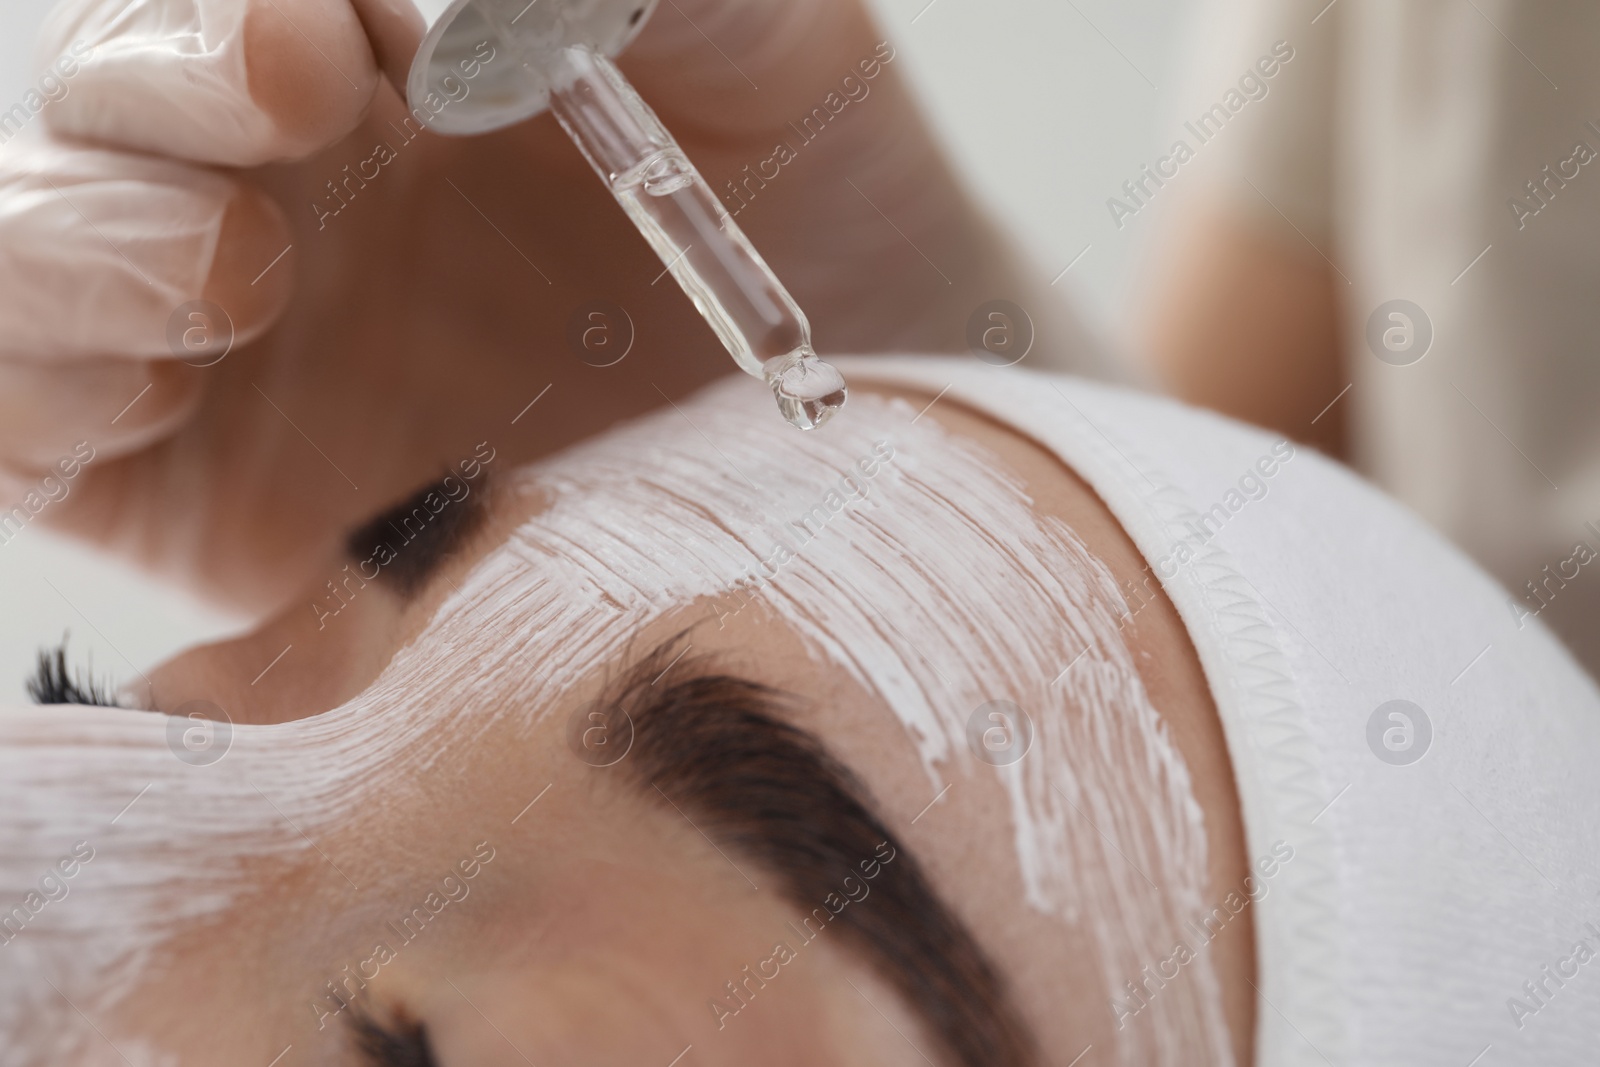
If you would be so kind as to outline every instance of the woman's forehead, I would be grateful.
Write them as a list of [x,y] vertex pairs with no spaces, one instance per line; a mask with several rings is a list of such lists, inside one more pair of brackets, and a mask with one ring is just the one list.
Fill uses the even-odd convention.
[[[1152,840],[1188,842],[1153,883],[1194,892],[1192,855],[1205,847],[1181,759],[1167,740],[1118,629],[1124,607],[1111,573],[1064,521],[1038,513],[1022,481],[993,454],[901,400],[863,394],[821,432],[802,435],[774,418],[759,384],[737,381],[512,475],[494,497],[528,512],[450,590],[424,626],[359,697],[326,714],[280,725],[236,728],[225,761],[206,768],[175,760],[157,716],[70,710],[54,728],[31,716],[30,727],[77,736],[51,759],[28,761],[0,743],[0,759],[18,772],[0,779],[58,812],[51,827],[19,820],[0,827],[0,891],[26,893],[39,865],[81,838],[96,845],[95,881],[85,880],[71,915],[96,941],[96,967],[60,966],[78,939],[35,937],[29,949],[86,1002],[116,1001],[154,948],[186,926],[225,914],[267,870],[318,870],[332,895],[351,879],[330,857],[373,825],[375,800],[453,776],[479,745],[523,737],[571,710],[575,693],[632,659],[639,633],[668,622],[735,633],[757,624],[783,626],[813,663],[836,670],[894,714],[935,788],[956,773],[992,774],[1005,788],[1024,899],[1045,915],[1130,915],[1131,928],[1103,931],[1102,960],[1109,977],[1148,955],[1137,920],[1162,904],[1143,883],[1110,888],[1097,882],[1098,847],[1069,832],[1072,804],[1104,804],[1131,788],[1144,799],[1136,820]],[[41,991],[22,987],[0,1000],[0,1032],[11,1032]],[[1014,733],[1027,723],[1016,760],[986,743],[997,716]],[[1105,737],[1117,737],[1115,767],[1071,756],[1105,749]],[[131,799],[131,812],[105,825]]]
[[[923,758],[937,761],[950,754],[929,698],[965,700],[1011,676],[1013,692],[1029,684],[1035,656],[1053,659],[1063,635],[1040,636],[1059,614],[1051,596],[1062,578],[1025,579],[1020,593],[1003,576],[1029,570],[1066,547],[1074,575],[1093,569],[1092,559],[1063,524],[1042,522],[1021,482],[985,449],[946,430],[905,400],[865,393],[818,433],[802,434],[773,418],[761,386],[740,379],[714,387],[695,399],[501,480],[496,509],[528,513],[453,589],[417,639],[395,659],[391,675],[427,664],[427,676],[453,686],[488,687],[513,681],[529,705],[548,706],[600,664],[617,663],[641,629],[671,615],[679,628],[725,628],[762,619],[798,632],[816,660],[831,662],[871,692],[893,696],[917,720]],[[967,683],[952,693],[915,648],[926,646],[971,666]],[[451,656],[463,665],[457,676],[444,663]]]

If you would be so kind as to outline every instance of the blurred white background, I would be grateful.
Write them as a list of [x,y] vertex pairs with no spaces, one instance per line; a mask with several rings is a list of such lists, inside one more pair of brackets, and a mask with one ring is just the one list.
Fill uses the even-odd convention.
[[[1073,300],[1090,327],[1113,341],[1150,213],[1142,213],[1119,231],[1112,223],[1105,201],[1170,139],[1161,118],[1176,106],[1179,44],[1188,29],[1175,0],[871,0],[967,179],[1031,254],[1042,277]],[[235,628],[241,624],[32,525],[0,551],[0,704],[25,699],[23,685],[38,650],[70,634],[76,659],[88,652],[97,673],[121,682],[182,647]],[[5,0],[0,6],[0,110],[17,100],[33,80],[29,59],[34,32],[52,0]]]

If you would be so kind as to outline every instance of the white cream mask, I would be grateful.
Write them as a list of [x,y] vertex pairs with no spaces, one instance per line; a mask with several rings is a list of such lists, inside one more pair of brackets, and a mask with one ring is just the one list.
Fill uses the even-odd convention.
[[[640,628],[698,604],[715,615],[768,610],[795,632],[816,659],[846,672],[902,721],[935,787],[966,774],[995,775],[1007,794],[1025,905],[1082,929],[1107,992],[1170,954],[1184,918],[1203,911],[1208,842],[1186,768],[1145,690],[1117,625],[1126,608],[1109,571],[1062,521],[1037,515],[1020,483],[990,454],[901,402],[863,395],[819,434],[777,433],[758,384],[740,379],[507,478],[500,491],[538,493],[549,505],[488,554],[364,694],[331,712],[276,726],[234,727],[230,751],[215,766],[186,766],[168,746],[169,718],[113,709],[25,709],[0,716],[0,911],[22,901],[79,841],[94,852],[63,897],[44,906],[0,951],[0,1036],[14,1064],[160,1062],[160,1035],[93,1031],[79,1018],[108,1019],[170,936],[236,906],[265,870],[319,867],[331,912],[356,897],[313,843],[358,833],[374,816],[374,797],[452,772],[490,724],[529,733],[540,720],[571,713],[571,687],[627,655]],[[1123,1063],[1233,1062],[1217,978],[1204,953],[1118,1034],[1117,1057]],[[997,700],[1025,709],[1035,731],[1030,750],[1013,764],[989,768],[967,742],[974,711]],[[361,896],[380,895],[392,873],[369,861],[361,871]]]

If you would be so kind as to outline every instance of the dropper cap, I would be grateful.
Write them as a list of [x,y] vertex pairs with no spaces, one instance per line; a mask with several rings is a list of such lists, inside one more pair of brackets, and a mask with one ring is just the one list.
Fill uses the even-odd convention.
[[547,109],[551,85],[542,70],[521,63],[517,57],[534,52],[581,45],[607,56],[616,56],[638,32],[656,5],[654,0],[352,0],[375,51],[380,67],[413,111],[424,114],[429,128],[440,134],[475,135],[518,123]]

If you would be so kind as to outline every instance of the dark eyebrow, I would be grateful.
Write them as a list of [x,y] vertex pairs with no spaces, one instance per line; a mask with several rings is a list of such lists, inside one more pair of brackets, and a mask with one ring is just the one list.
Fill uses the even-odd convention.
[[408,1016],[400,1015],[385,1023],[380,1023],[361,1005],[351,1004],[352,1012],[346,1017],[352,1041],[363,1062],[374,1067],[438,1067],[425,1030]]
[[350,532],[345,539],[345,552],[366,580],[380,579],[388,583],[402,596],[410,599],[482,523],[485,514],[484,485],[462,475],[448,474],[427,483],[401,502],[380,512]]
[[[681,636],[653,651],[603,698],[609,706],[626,709],[634,722],[633,752],[618,763],[658,805],[663,798],[691,813],[715,840],[762,864],[781,880],[785,898],[806,911],[795,936],[837,925],[906,998],[955,1063],[968,1067],[1028,1067],[1039,1062],[1036,1043],[1013,1003],[1003,979],[968,929],[938,895],[918,861],[871,810],[865,785],[814,736],[779,717],[796,702],[790,694],[712,670],[708,661],[691,659],[672,668],[676,681],[661,683]],[[836,910],[826,904],[844,899],[846,878],[871,889]],[[727,1007],[741,1004],[729,995]],[[871,880],[863,872],[878,868]]]

